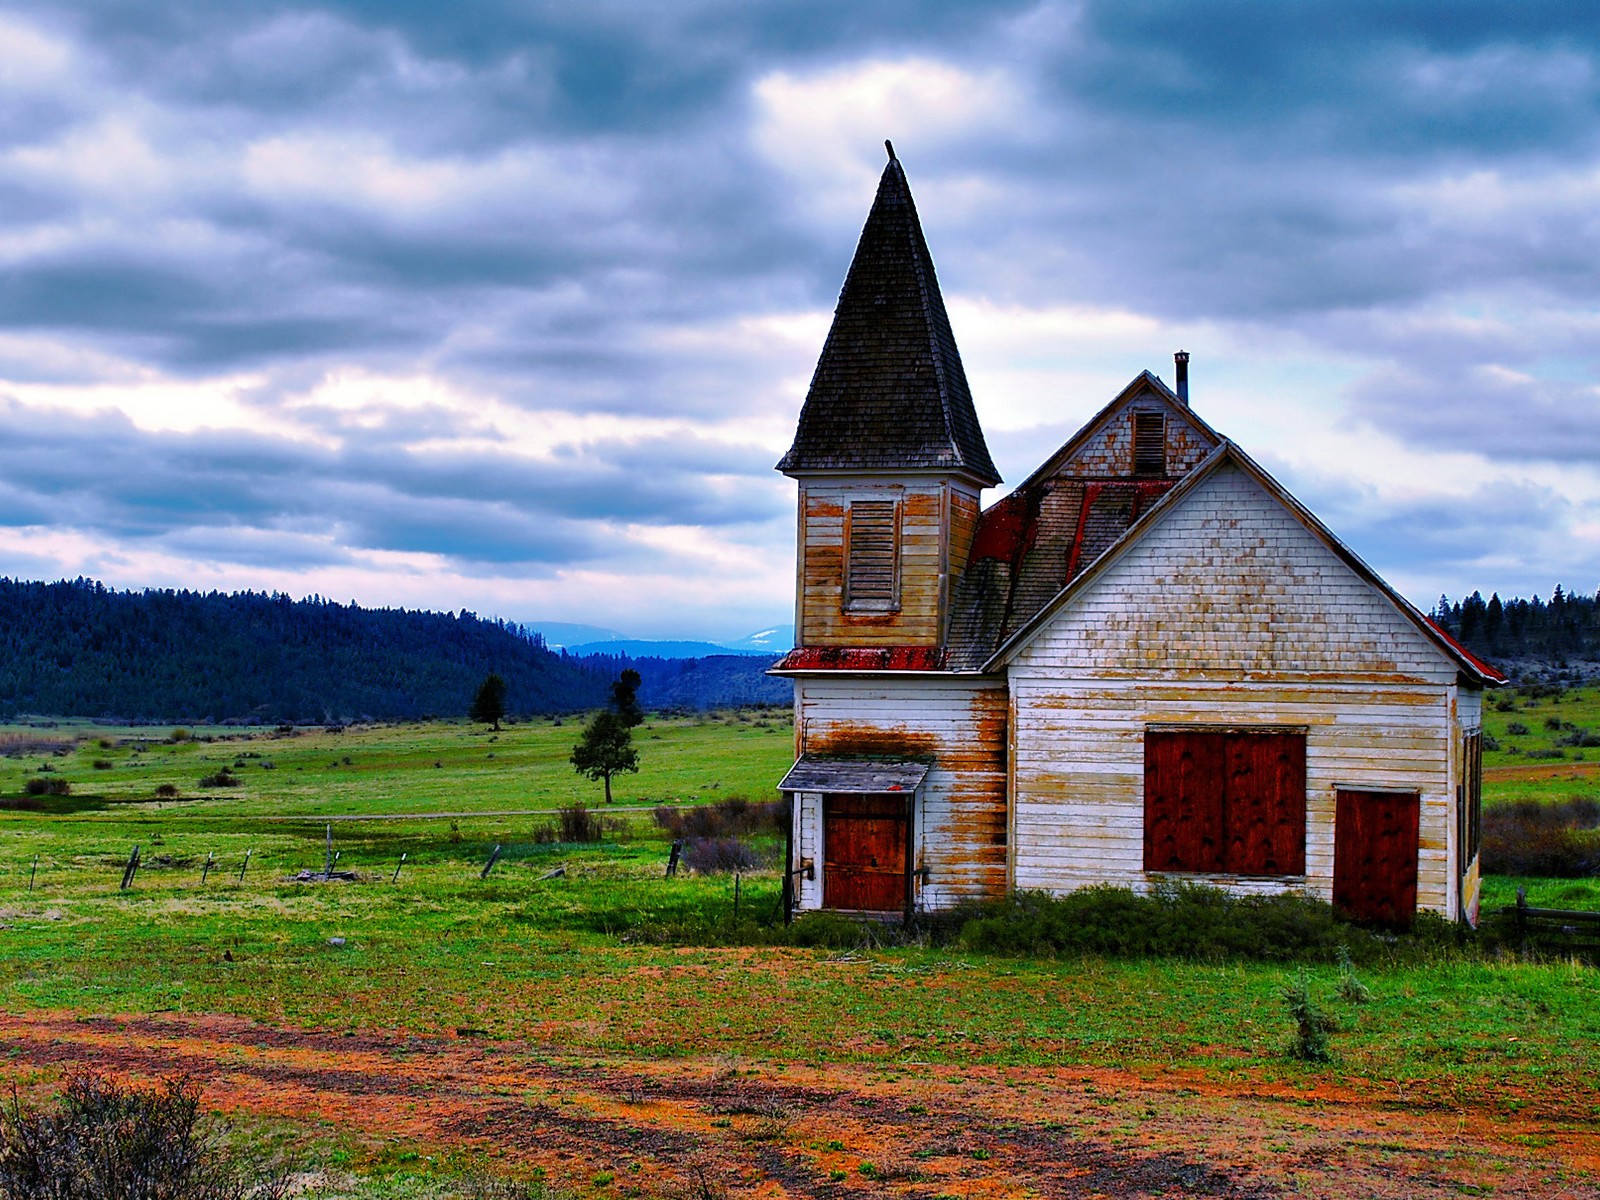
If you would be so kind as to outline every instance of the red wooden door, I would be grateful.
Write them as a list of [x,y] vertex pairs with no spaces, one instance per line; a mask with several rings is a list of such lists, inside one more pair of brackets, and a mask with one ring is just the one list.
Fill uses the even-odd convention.
[[824,797],[824,823],[823,906],[834,909],[874,911],[901,911],[906,905],[907,821],[907,798],[902,795],[828,795]]
[[1416,912],[1420,803],[1419,794],[1339,790],[1337,794],[1333,899],[1336,906],[1355,918],[1393,926],[1410,926]]

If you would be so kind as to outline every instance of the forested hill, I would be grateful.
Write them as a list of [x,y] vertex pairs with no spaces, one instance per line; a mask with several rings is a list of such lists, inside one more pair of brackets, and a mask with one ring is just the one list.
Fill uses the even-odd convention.
[[1513,598],[1502,601],[1496,592],[1486,601],[1478,591],[1457,602],[1443,596],[1430,616],[1475,653],[1504,668],[1522,665],[1563,669],[1578,663],[1592,664],[1600,660],[1600,596],[1567,593],[1558,584],[1549,600]]
[[597,706],[606,700],[608,676],[550,652],[537,635],[464,612],[458,615],[341,605],[317,597],[296,601],[282,595],[177,591],[117,592],[92,581],[41,583],[0,579],[0,720],[22,713],[158,721],[328,721],[465,715],[475,690],[491,670],[508,683],[507,706],[514,713],[564,712]]

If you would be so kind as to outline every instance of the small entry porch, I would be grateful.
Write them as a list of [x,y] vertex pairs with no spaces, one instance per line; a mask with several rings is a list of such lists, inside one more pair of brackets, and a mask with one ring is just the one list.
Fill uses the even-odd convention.
[[931,765],[924,761],[868,758],[829,758],[803,754],[778,786],[791,800],[783,903],[787,921],[795,911],[822,909],[875,918],[897,915],[909,923],[917,908],[918,797]]

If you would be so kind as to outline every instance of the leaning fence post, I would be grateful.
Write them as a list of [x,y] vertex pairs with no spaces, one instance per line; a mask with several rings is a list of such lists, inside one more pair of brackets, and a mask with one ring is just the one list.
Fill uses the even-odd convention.
[[334,855],[332,843],[331,823],[327,823],[326,830],[325,869],[324,873],[325,878],[331,880],[334,860]]
[[247,850],[241,869],[238,876],[238,882],[242,884],[252,856],[254,850]]
[[34,889],[34,882],[36,874],[39,855],[35,854],[30,872],[30,878],[28,888],[30,894]]
[[733,913],[735,920],[737,920],[740,906],[741,886],[741,874],[735,871],[735,877]]
[[407,853],[403,852],[393,874],[391,883],[397,883],[398,877],[407,857]]
[[134,879],[139,864],[140,848],[135,844],[125,869],[119,890],[126,890],[130,888]]
[[1516,893],[1517,927],[1521,952],[1525,957],[1528,952],[1527,900],[1525,887],[1519,886]]
[[480,879],[486,879],[501,855],[502,845],[496,844],[485,866],[480,874]]
[[203,868],[202,879],[202,887],[205,884],[212,864],[213,858],[212,852],[208,852],[207,858]]

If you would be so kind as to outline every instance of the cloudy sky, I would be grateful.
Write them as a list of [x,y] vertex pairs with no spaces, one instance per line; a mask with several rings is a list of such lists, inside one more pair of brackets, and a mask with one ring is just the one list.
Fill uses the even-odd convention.
[[43,0],[0,8],[0,576],[95,577],[117,587],[247,588],[612,626],[637,636],[739,636],[792,613],[793,485],[776,473],[891,137],[915,191],[991,449],[1014,483],[1143,367],[1170,378],[1172,350],[1190,349],[1195,408],[1264,463],[1397,586],[1426,607],[1442,592],[1600,587],[1600,5],[1578,2],[1088,0],[1082,3],[608,2],[202,4],[187,0]]

